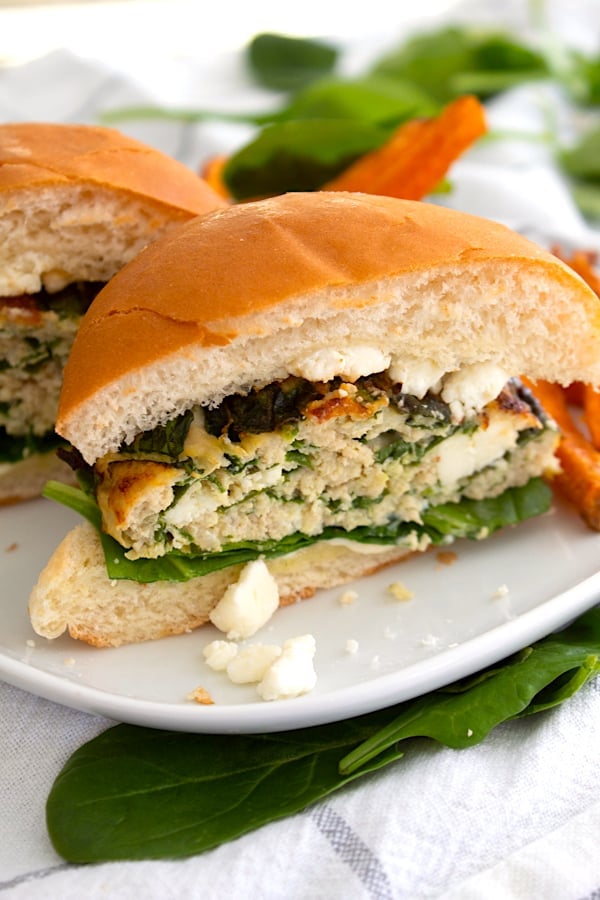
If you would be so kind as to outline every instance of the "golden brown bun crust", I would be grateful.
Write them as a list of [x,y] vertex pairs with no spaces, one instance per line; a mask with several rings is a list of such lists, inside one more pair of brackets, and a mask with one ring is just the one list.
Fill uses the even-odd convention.
[[[119,273],[97,298],[81,327],[67,371],[60,413],[64,414],[110,380],[193,343],[224,344],[235,338],[242,317],[277,305],[291,296],[331,286],[365,282],[450,262],[468,265],[474,259],[519,258],[532,267],[554,268],[562,280],[574,280],[562,263],[513,232],[497,224],[424,203],[382,198],[322,194],[294,195],[239,206],[192,221],[156,242]],[[581,302],[589,303],[588,291],[581,285]],[[600,327],[600,306],[595,312]],[[318,254],[308,251],[318,244]],[[98,348],[102,347],[102,360],[98,360]]]
[[225,205],[211,187],[191,170],[174,159],[113,129],[93,126],[46,123],[9,123],[0,126],[0,197],[35,186],[57,185],[74,181],[109,187],[153,199],[157,203],[180,211],[186,220],[190,214],[198,215]]
[[[312,331],[337,315],[361,330],[365,319],[387,307],[395,317],[393,331],[398,351],[430,339],[436,322],[440,335],[422,348],[438,353],[447,325],[465,332],[447,343],[468,348],[472,332],[488,328],[482,358],[490,358],[500,340],[485,323],[490,317],[487,307],[476,322],[462,325],[470,301],[462,298],[462,283],[470,278],[477,304],[488,304],[492,318],[502,316],[508,346],[516,329],[540,313],[542,329],[555,331],[555,342],[565,327],[557,319],[574,309],[580,320],[577,346],[560,375],[582,375],[585,366],[599,365],[593,381],[600,376],[600,304],[589,288],[560,260],[500,224],[430,204],[370,195],[322,192],[289,195],[224,209],[186,223],[148,247],[100,293],[84,319],[66,369],[57,425],[58,431],[78,446],[83,430],[97,427],[84,413],[85,404],[104,388],[142,398],[149,370],[158,361],[188,357],[195,373],[213,364],[201,355],[230,345],[229,374],[223,375],[223,388],[230,386],[236,363],[234,347],[270,336],[294,345],[300,324]],[[433,278],[435,286],[424,290],[434,297],[431,313],[421,313],[420,334],[413,330],[420,303],[421,286]],[[536,376],[558,381],[551,369],[537,366]],[[539,359],[551,359],[550,346],[535,347]],[[196,395],[195,402],[219,402],[216,395]],[[257,364],[257,380],[273,374]],[[385,342],[389,323],[382,327],[379,339]],[[521,374],[522,355],[511,374]],[[507,316],[505,299],[517,308]],[[389,302],[394,293],[402,299],[397,306]],[[558,293],[558,312],[550,306]],[[532,334],[521,342],[531,345]]]

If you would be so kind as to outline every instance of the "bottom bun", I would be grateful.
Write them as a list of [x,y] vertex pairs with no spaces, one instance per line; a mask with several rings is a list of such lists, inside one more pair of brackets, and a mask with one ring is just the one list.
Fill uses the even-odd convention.
[[[183,583],[163,582],[144,584],[126,580],[111,580],[107,577],[102,547],[97,532],[89,523],[81,523],[65,537],[42,572],[30,598],[29,611],[34,630],[42,637],[55,638],[64,633],[98,647],[115,647],[188,632],[208,622],[210,612],[222,597],[227,587],[238,579],[242,565],[233,566]],[[365,554],[324,540],[312,546],[266,562],[278,584],[281,606],[312,596],[317,589],[333,587],[372,573],[413,553],[407,547],[394,547],[376,554]]]
[[33,453],[25,459],[15,463],[0,463],[0,505],[6,505],[32,499],[40,496],[47,481],[52,480],[58,480],[64,483],[72,484],[76,483],[74,475],[69,466],[58,458],[54,449],[46,453]]

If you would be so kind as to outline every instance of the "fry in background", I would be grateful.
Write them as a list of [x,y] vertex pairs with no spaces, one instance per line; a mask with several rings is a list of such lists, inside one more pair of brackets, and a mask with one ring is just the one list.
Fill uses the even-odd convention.
[[383,146],[363,156],[339,175],[323,186],[323,190],[357,191],[415,200],[419,200],[436,189],[446,174],[451,164],[462,155],[475,140],[486,133],[487,127],[484,108],[475,96],[465,95],[452,102],[437,117],[411,120],[401,125]]

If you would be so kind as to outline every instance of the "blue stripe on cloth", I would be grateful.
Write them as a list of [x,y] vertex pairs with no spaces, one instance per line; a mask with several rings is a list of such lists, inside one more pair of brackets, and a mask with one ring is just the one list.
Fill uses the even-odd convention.
[[65,863],[54,866],[30,872],[6,881],[0,882],[0,893],[4,891],[28,882],[39,881],[54,874],[54,873],[68,869],[79,868],[69,863]]
[[381,862],[375,854],[352,829],[349,825],[330,805],[322,804],[313,809],[311,816],[321,832],[329,841],[334,850],[347,865],[357,878],[366,886],[374,900],[392,900],[393,894],[391,884]]

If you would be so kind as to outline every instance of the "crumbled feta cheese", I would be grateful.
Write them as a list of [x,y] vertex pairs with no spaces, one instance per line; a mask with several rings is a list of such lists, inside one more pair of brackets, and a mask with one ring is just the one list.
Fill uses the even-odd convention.
[[348,639],[345,646],[346,652],[350,654],[354,654],[357,653],[359,646],[358,642],[354,639]]
[[482,409],[485,405],[497,397],[508,380],[508,376],[506,372],[494,363],[487,361],[466,366],[455,372],[448,374],[444,379],[441,395],[443,400],[449,404],[454,417],[460,420],[474,411]]
[[472,736],[474,732],[473,731],[470,727],[468,730],[467,728],[467,736],[470,737]]
[[428,392],[441,393],[441,397],[450,407],[454,420],[460,421],[473,412],[481,409],[500,394],[509,377],[506,372],[494,363],[489,361],[464,366],[453,372],[447,372],[434,361],[429,359],[417,361],[410,361],[393,359],[387,373],[394,382],[401,383],[403,392],[422,399]]
[[230,663],[238,653],[238,645],[233,642],[219,640],[215,640],[206,645],[203,652],[207,665],[215,671],[225,671]]
[[353,590],[345,590],[340,594],[338,598],[338,602],[342,605],[350,605],[354,603],[358,598],[358,593]]
[[74,657],[68,657],[63,660],[64,665],[69,667],[74,666],[76,661]]
[[34,640],[32,639],[27,639],[26,642],[26,646],[31,648],[35,648],[36,645]]
[[378,348],[363,344],[356,344],[340,349],[326,347],[316,350],[304,357],[297,358],[290,367],[290,372],[311,381],[328,381],[337,376],[341,376],[351,382],[356,381],[359,377],[368,375],[386,370],[390,363],[390,355],[382,351]]
[[500,598],[506,596],[509,592],[508,586],[505,584],[501,584],[497,589],[492,596],[495,598]]
[[242,640],[253,635],[269,620],[279,605],[279,594],[277,584],[263,560],[259,559],[247,564],[243,569],[237,582],[229,586],[221,599],[209,615],[211,622],[220,630],[226,633],[229,640]]
[[238,684],[258,682],[262,680],[269,668],[280,655],[282,651],[278,645],[254,644],[240,649],[236,656],[226,666],[227,675],[232,682]]
[[316,648],[315,638],[311,635],[307,634],[302,636],[289,639],[284,642],[281,655],[275,660],[257,686],[257,691],[263,700],[272,700],[293,698],[312,690],[316,683],[316,673],[314,669],[313,660]]
[[408,600],[413,598],[413,593],[409,590],[400,582],[395,582],[388,585],[387,590],[396,600],[403,601]]
[[72,282],[73,278],[68,272],[60,268],[54,268],[41,273],[41,278],[43,286],[49,293],[55,293],[65,288]]
[[436,389],[444,373],[444,369],[431,360],[427,359],[409,363],[405,361],[393,360],[388,373],[393,382],[401,384],[403,393],[410,394],[418,398],[422,399],[428,391]]

